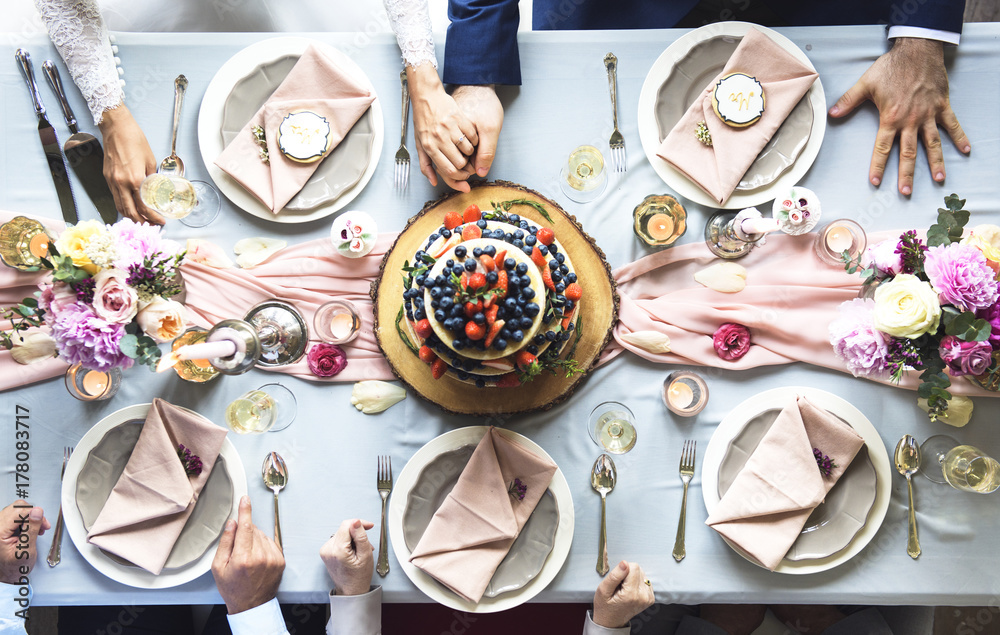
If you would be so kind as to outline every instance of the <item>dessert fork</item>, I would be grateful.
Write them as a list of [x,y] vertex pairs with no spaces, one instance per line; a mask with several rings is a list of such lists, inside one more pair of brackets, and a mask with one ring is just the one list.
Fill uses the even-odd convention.
[[612,163],[616,172],[623,173],[627,171],[627,160],[624,139],[618,128],[616,92],[616,80],[617,58],[613,53],[610,52],[605,56],[604,61],[608,74],[609,85],[612,104],[614,129],[609,140]]
[[400,72],[402,99],[401,143],[395,155],[394,185],[396,189],[402,190],[406,188],[408,181],[408,177],[410,165],[410,156],[406,146],[407,126],[409,114],[409,102],[408,85],[405,70]]
[[387,530],[386,519],[387,499],[392,490],[393,482],[391,463],[391,456],[379,456],[378,461],[377,488],[382,502],[381,522],[379,552],[376,570],[380,576],[385,577],[389,571],[387,544]]
[[677,562],[683,560],[686,554],[685,547],[685,534],[686,510],[688,486],[694,475],[696,452],[696,440],[685,440],[680,461],[679,472],[683,485],[683,494],[682,505],[675,542],[672,555]]
[[[61,542],[64,523],[61,502],[60,505],[59,514],[53,535],[52,542],[49,553],[46,560],[50,567],[54,567],[60,563],[61,559]],[[67,463],[73,452],[74,446],[65,446],[60,478],[60,484],[64,476]]]

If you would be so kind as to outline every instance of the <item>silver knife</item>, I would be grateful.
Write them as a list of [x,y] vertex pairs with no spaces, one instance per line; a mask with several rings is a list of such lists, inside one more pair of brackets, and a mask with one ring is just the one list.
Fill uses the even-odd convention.
[[49,84],[59,101],[64,114],[66,123],[72,135],[64,144],[63,149],[67,161],[82,183],[87,194],[99,212],[105,223],[114,224],[118,219],[118,214],[113,197],[103,173],[104,153],[100,143],[94,135],[79,131],[76,119],[65,94],[57,66],[50,60],[43,62],[43,70]]
[[39,122],[38,129],[42,147],[46,157],[59,200],[64,220],[68,223],[76,224],[79,220],[66,168],[54,129],[45,117],[45,110],[36,86],[30,55],[23,49],[18,49],[15,56],[20,71],[27,84]]

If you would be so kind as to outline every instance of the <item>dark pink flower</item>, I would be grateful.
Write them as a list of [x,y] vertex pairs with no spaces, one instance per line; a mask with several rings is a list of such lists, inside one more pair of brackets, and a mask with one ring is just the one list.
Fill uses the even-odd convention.
[[943,337],[939,345],[939,352],[942,359],[947,365],[951,374],[956,376],[969,375],[980,375],[986,372],[992,363],[992,347],[988,341],[963,341],[951,335]]
[[713,343],[716,353],[722,360],[735,361],[743,357],[748,351],[750,347],[750,332],[748,328],[742,325],[734,323],[725,323],[718,328],[713,337]]
[[347,360],[346,355],[342,349],[336,345],[325,343],[318,343],[309,350],[307,356],[307,362],[311,372],[319,377],[331,377],[336,375],[342,371],[347,365]]

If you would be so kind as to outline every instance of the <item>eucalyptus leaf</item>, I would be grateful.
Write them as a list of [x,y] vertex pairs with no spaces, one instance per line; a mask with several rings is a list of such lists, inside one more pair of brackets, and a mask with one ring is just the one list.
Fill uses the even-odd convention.
[[126,334],[121,339],[119,345],[120,350],[127,356],[131,358],[135,358],[139,356],[138,345],[138,338],[132,334]]

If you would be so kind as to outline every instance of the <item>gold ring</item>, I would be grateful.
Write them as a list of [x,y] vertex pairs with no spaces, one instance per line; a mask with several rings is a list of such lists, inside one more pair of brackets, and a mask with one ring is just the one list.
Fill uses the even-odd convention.
[[644,583],[648,586],[652,586],[651,582],[647,577],[645,580],[644,578]]

